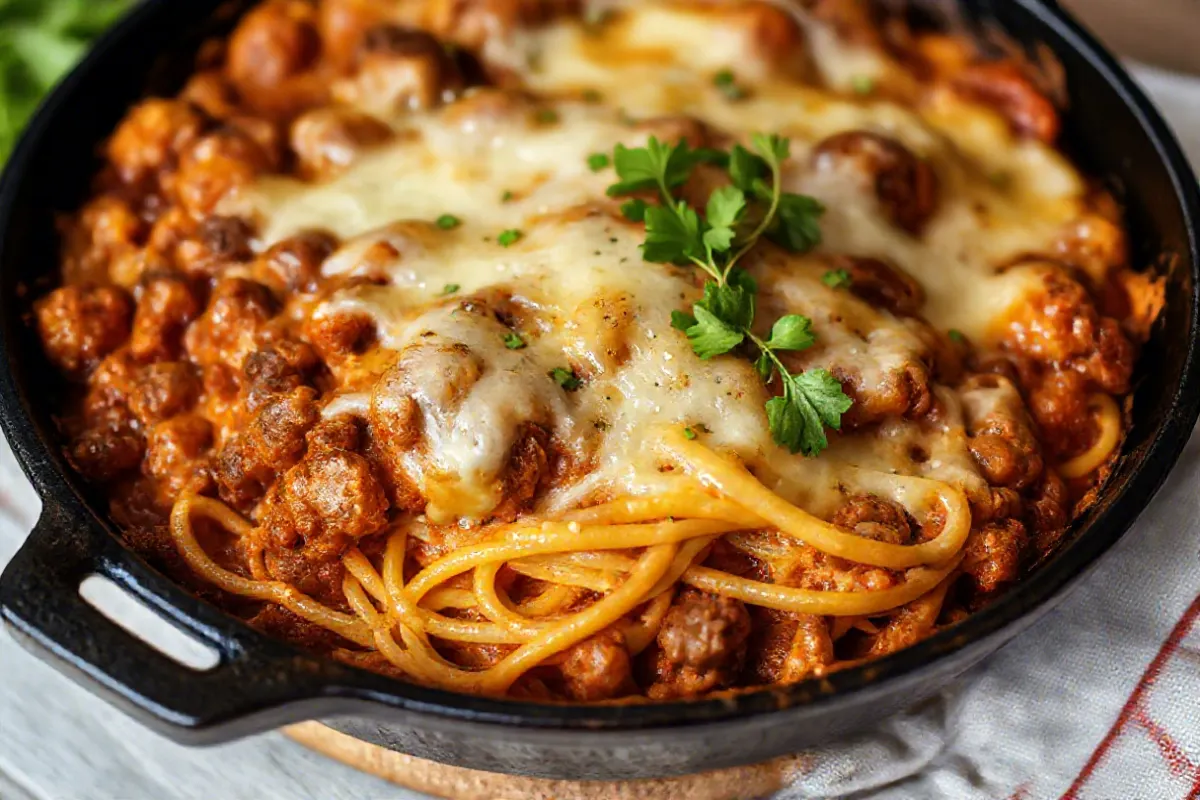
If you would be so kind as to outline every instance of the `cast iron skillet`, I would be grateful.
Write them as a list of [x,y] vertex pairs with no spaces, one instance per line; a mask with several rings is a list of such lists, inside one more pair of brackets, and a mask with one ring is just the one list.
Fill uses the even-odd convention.
[[[1076,24],[1044,0],[961,2],[959,11],[969,22],[994,24],[1026,47],[1044,43],[1063,65],[1071,99],[1064,132],[1069,151],[1091,174],[1103,177],[1127,207],[1134,261],[1169,277],[1168,308],[1139,366],[1134,424],[1104,497],[1078,524],[1062,550],[1001,600],[954,628],[882,660],[815,681],[723,699],[609,707],[557,706],[473,697],[410,685],[310,655],[266,637],[184,592],[124,548],[106,519],[104,498],[93,495],[65,464],[47,398],[60,390],[28,323],[29,300],[49,287],[57,260],[54,212],[78,207],[96,165],[92,154],[128,107],[148,90],[170,93],[181,85],[200,35],[224,30],[249,1],[149,0],[112,31],[46,103],[22,141],[0,185],[0,423],[45,506],[35,529],[0,579],[0,610],[14,635],[31,649],[143,722],[182,742],[212,744],[302,719],[321,718],[348,734],[409,754],[473,768],[560,778],[626,778],[662,776],[760,761],[861,728],[932,693],[1045,614],[1127,529],[1160,486],[1192,430],[1200,404],[1200,373],[1196,361],[1199,198],[1195,178],[1162,120],[1120,67]],[[80,598],[78,585],[93,572],[110,578],[180,628],[219,650],[220,664],[200,673],[181,666],[117,627]]]

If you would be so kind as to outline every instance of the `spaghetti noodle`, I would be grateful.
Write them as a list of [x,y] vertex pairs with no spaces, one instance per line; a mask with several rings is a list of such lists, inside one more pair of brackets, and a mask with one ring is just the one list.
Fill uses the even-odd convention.
[[[401,525],[389,534],[378,568],[357,546],[342,557],[344,602],[354,616],[330,608],[277,581],[244,578],[219,566],[200,546],[191,528],[193,514],[214,520],[253,550],[256,528],[220,501],[187,493],[180,497],[172,512],[172,531],[178,550],[196,573],[228,592],[274,602],[360,646],[372,648],[412,679],[448,688],[487,693],[504,693],[526,672],[559,656],[586,638],[613,626],[623,631],[630,652],[639,654],[655,639],[678,583],[780,612],[861,618],[891,611],[927,594],[955,570],[970,519],[963,500],[956,491],[932,481],[855,473],[862,481],[924,490],[942,505],[942,531],[925,545],[887,546],[845,533],[795,507],[757,482],[743,469],[674,431],[665,431],[663,447],[700,483],[681,491],[647,497],[630,497],[570,512],[560,520],[522,521],[494,528],[486,541],[457,549],[405,579],[406,533]],[[834,556],[894,567],[911,567],[898,587],[873,591],[814,591],[750,579],[700,565],[704,555],[722,534],[772,526],[778,520],[777,531]],[[444,641],[516,646],[491,666],[475,671],[459,668],[438,654],[429,637]],[[497,585],[504,569],[538,580],[545,590],[524,604],[514,604]],[[447,608],[471,610],[477,619],[450,618],[439,612]],[[579,588],[597,596],[581,608],[571,608]],[[470,589],[449,585],[464,572],[471,575]]]

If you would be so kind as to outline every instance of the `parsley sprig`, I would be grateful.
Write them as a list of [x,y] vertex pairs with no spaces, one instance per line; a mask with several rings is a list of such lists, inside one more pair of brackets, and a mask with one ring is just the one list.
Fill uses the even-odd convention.
[[[607,190],[613,197],[656,191],[660,203],[652,204],[639,196],[622,205],[623,216],[647,226],[642,256],[649,262],[697,266],[709,276],[703,288],[703,296],[689,310],[672,311],[671,325],[685,333],[698,357],[707,361],[747,344],[753,347],[755,367],[766,384],[779,380],[782,393],[767,402],[766,409],[774,441],[792,451],[814,456],[829,445],[824,428],[840,429],[841,416],[853,403],[830,372],[819,368],[793,375],[780,358],[780,352],[805,350],[815,342],[811,320],[795,313],[776,319],[766,341],[752,332],[756,311],[757,284],[737,263],[764,237],[791,251],[806,252],[822,241],[818,220],[824,209],[814,197],[782,192],[782,168],[789,155],[789,140],[776,135],[754,134],[750,150],[737,143],[729,153],[706,148],[692,149],[684,139],[671,147],[652,137],[644,148],[615,147],[612,162],[619,180]],[[701,162],[727,169],[731,183],[711,192],[702,215],[675,194]]]

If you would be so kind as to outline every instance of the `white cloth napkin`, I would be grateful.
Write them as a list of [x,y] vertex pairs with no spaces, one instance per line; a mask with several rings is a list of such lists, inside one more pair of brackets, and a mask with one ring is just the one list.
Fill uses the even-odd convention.
[[[805,765],[775,800],[846,797],[861,800],[1054,800],[1167,800],[1200,798],[1200,519],[1200,437],[1195,435],[1162,492],[1096,572],[1046,619],[958,681],[941,696],[853,740],[824,747],[796,761]],[[0,633],[0,798],[19,800],[293,800],[299,798],[417,800],[419,796],[310,753],[274,734],[206,750],[187,749],[152,734],[20,650],[9,637]],[[1138,66],[1136,74],[1166,112],[1196,164],[1200,164],[1200,81]],[[5,446],[0,446],[0,566],[8,560],[36,519],[38,502]]]

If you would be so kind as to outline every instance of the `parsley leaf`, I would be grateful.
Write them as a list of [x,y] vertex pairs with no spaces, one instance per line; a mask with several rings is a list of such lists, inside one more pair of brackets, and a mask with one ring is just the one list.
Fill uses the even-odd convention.
[[507,349],[514,350],[522,349],[526,347],[526,343],[520,335],[514,332],[510,332],[504,335],[503,340]]
[[620,181],[608,188],[608,196],[619,196],[656,188],[665,195],[686,181],[695,165],[703,158],[690,149],[686,141],[682,139],[674,146],[668,146],[651,135],[646,147],[630,148],[618,143],[615,148],[612,161]]
[[684,437],[688,440],[694,440],[697,438],[697,434],[693,428],[689,427],[685,427],[683,431]]
[[443,287],[442,294],[445,295],[449,295],[457,293],[461,288],[459,284],[455,283],[448,283]]
[[723,186],[714,191],[708,200],[706,212],[707,222],[710,227],[703,235],[703,240],[710,256],[712,252],[727,252],[732,246],[735,236],[734,228],[746,206],[746,198],[743,191],[734,186]]
[[793,314],[782,317],[774,323],[766,347],[772,350],[789,350],[794,351],[806,349],[816,341],[811,329],[812,323],[810,319],[800,315]]
[[828,270],[821,278],[823,284],[831,288],[837,289],[842,288],[849,288],[852,284],[852,278],[850,272],[844,269]]
[[461,219],[451,214],[443,214],[437,218],[435,223],[438,228],[444,230],[450,230],[459,227],[462,223]]
[[773,171],[777,171],[779,167],[790,156],[790,140],[774,134],[755,133],[751,138],[752,144],[759,154],[767,163]]
[[960,331],[956,329],[950,329],[947,334],[951,340],[956,343],[964,343],[966,339],[965,335]]
[[671,314],[671,324],[672,328],[685,332],[690,328],[697,325],[697,320],[692,314],[678,310],[673,310]]
[[695,352],[701,359],[706,360],[725,354],[740,344],[745,338],[743,333],[727,324],[698,302],[694,308],[696,324],[685,331],[686,335],[690,341]]
[[768,165],[764,159],[756,155],[739,144],[735,144],[731,152],[729,167],[730,176],[735,186],[747,193],[756,193],[756,184],[764,178],[768,171]]
[[560,387],[569,392],[575,391],[582,387],[582,382],[576,375],[573,370],[561,367],[555,367],[548,373],[549,377],[557,383]]
[[704,287],[704,298],[694,304],[694,308],[703,308],[724,323],[734,328],[750,328],[753,323],[755,312],[754,294],[743,286],[729,283],[722,285],[710,280]]
[[650,207],[647,202],[639,198],[634,198],[621,205],[620,209],[623,216],[628,220],[632,222],[644,222],[646,210]]
[[823,205],[814,198],[805,195],[785,194],[780,197],[779,208],[779,226],[768,235],[773,241],[793,252],[800,253],[807,252],[821,243],[822,235],[818,220],[825,210]]
[[520,240],[524,235],[519,229],[507,229],[499,234],[497,238],[497,243],[504,247],[508,247]]
[[852,401],[844,392],[840,383],[825,369],[812,369],[786,379],[784,396],[768,402],[768,418],[772,418],[771,403],[782,399],[782,407],[776,406],[777,428],[775,419],[771,423],[772,433],[777,443],[787,447],[792,452],[801,452],[809,456],[818,454],[829,444],[823,427],[840,430],[841,416],[852,406]]
[[591,171],[596,172],[602,171],[610,165],[611,160],[608,154],[604,153],[594,153],[588,156],[587,163]]
[[686,263],[693,257],[698,258],[704,254],[704,246],[702,241],[699,215],[681,200],[675,208],[663,206],[646,206],[644,215],[647,237],[642,247],[644,260],[656,263]]

